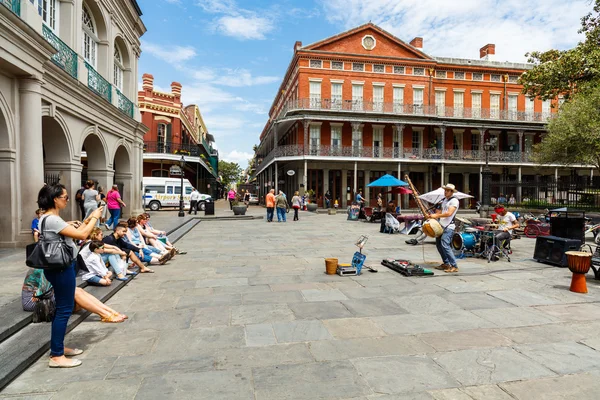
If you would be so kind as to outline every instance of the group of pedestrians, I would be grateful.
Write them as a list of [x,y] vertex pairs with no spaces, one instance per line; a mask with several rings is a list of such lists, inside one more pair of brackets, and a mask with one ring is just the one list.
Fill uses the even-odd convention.
[[22,302],[24,310],[32,311],[40,295],[52,291],[55,305],[55,312],[52,321],[49,367],[68,368],[81,365],[81,361],[70,357],[82,354],[83,350],[65,347],[64,342],[68,321],[76,306],[98,314],[103,322],[122,322],[128,317],[105,305],[83,289],[76,287],[76,276],[79,269],[82,273],[82,279],[91,285],[109,286],[113,280],[127,280],[126,275],[138,275],[129,266],[137,266],[140,273],[154,273],[143,263],[156,264],[164,264],[177,254],[185,254],[174,247],[166,236],[166,232],[155,229],[150,223],[148,214],[142,214],[125,222],[119,222],[120,213],[115,210],[125,206],[118,194],[118,189],[115,185],[107,195],[107,204],[111,213],[111,220],[106,222],[114,227],[112,233],[105,237],[98,226],[104,207],[98,205],[98,194],[92,181],[87,181],[85,190],[81,192],[84,216],[83,221],[65,221],[60,216],[60,211],[68,206],[69,196],[66,189],[62,184],[46,185],[38,193],[39,219],[31,224],[35,240],[43,236],[44,243],[51,244],[47,248],[59,249],[62,245],[70,260],[67,264],[49,269],[30,269],[26,276],[22,291]]
[[[287,212],[289,211],[290,205],[284,192],[280,189],[277,195],[275,195],[275,189],[271,189],[267,194],[265,200],[267,211],[267,222],[273,222],[274,215],[276,209],[277,218],[277,222],[287,222]],[[294,210],[294,214],[293,221],[299,221],[298,212],[301,207],[302,201],[297,190],[291,200],[291,205]]]

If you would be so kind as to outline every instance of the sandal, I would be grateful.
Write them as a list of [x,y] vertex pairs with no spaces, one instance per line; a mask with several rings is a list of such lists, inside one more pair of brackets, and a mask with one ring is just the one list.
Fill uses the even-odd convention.
[[101,322],[114,323],[119,323],[124,322],[125,318],[123,318],[120,314],[116,313],[111,315],[107,317],[101,317]]
[[149,268],[144,268],[146,269],[140,270],[140,273],[154,273],[155,271]]

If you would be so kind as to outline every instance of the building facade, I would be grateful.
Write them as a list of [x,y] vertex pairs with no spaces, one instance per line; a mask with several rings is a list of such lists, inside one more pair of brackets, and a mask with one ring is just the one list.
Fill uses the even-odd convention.
[[[255,180],[263,195],[270,186],[290,193],[296,190],[313,190],[322,206],[322,195],[328,190],[345,207],[360,189],[373,202],[377,194],[365,185],[387,173],[401,178],[408,173],[418,190],[429,191],[448,181],[481,199],[482,183],[480,178],[486,155],[484,143],[490,142],[491,148],[487,155],[495,179],[532,180],[541,175],[553,176],[570,175],[572,170],[555,165],[540,167],[532,163],[532,146],[542,140],[546,123],[555,113],[561,100],[543,101],[526,97],[518,83],[519,76],[533,65],[494,61],[495,45],[482,46],[479,59],[456,59],[430,56],[423,51],[423,38],[416,38],[408,44],[370,23],[307,46],[296,41],[293,57],[274,102],[256,154],[257,166]],[[591,167],[575,167],[575,173],[589,176]],[[408,196],[404,196],[403,207],[409,206]],[[520,201],[521,193],[513,193]]]
[[[31,243],[30,224],[37,206],[37,195],[44,182],[65,184],[72,199],[84,179],[93,179],[106,188],[117,182],[122,188],[126,205],[125,216],[142,210],[141,184],[143,136],[147,129],[140,121],[138,109],[132,100],[137,92],[137,69],[140,52],[140,37],[147,31],[141,19],[141,10],[135,0],[0,0],[0,141],[0,191],[4,194],[0,199],[0,246],[16,246]],[[74,200],[62,214],[65,220],[80,219]]]
[[144,163],[143,169],[145,177],[172,177],[181,178],[178,169],[170,169],[174,165],[179,165],[181,158],[185,159],[184,176],[202,193],[213,195],[217,188],[216,182],[218,175],[218,152],[214,145],[214,137],[209,134],[199,109],[197,105],[189,105],[184,107],[181,101],[181,84],[177,82],[171,83],[171,93],[165,93],[155,90],[153,83],[154,77],[149,74],[143,74],[142,90],[138,94],[138,102],[142,122],[150,128],[144,139],[143,157]]

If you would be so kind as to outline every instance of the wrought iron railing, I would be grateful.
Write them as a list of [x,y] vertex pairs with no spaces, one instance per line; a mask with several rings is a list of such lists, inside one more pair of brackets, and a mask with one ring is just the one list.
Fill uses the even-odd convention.
[[42,23],[42,30],[43,36],[52,46],[52,47],[58,51],[51,58],[53,62],[68,73],[74,78],[77,79],[78,73],[78,57],[76,52],[74,51],[59,38],[49,27]]
[[110,103],[112,98],[112,85],[105,79],[89,64],[85,61],[85,65],[88,71],[88,87],[93,91],[102,97]]
[[307,110],[324,111],[334,111],[390,114],[412,116],[429,116],[447,119],[462,119],[495,120],[526,122],[546,122],[555,115],[550,112],[537,112],[491,109],[487,108],[454,107],[444,106],[413,104],[400,104],[392,102],[371,101],[361,100],[317,99],[304,98],[289,100],[283,107],[279,114],[279,118],[285,117],[292,112]]
[[186,144],[167,142],[162,142],[158,141],[156,142],[144,142],[144,153],[152,153],[171,154],[184,155],[198,157],[200,156],[200,150],[197,144]]
[[15,14],[20,17],[20,0],[0,0],[0,3],[9,9]]
[[117,95],[117,106],[119,110],[120,110],[131,118],[133,118],[134,112],[134,105],[132,101],[131,101],[116,88],[115,88]]

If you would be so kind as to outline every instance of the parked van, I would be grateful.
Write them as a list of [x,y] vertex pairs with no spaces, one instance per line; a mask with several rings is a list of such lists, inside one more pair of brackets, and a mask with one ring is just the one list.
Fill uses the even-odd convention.
[[[180,196],[181,192],[181,180],[174,178],[150,177],[143,177],[144,202],[144,206],[155,212],[164,207],[179,207]],[[190,197],[193,187],[188,179],[183,179],[183,185],[184,189],[183,194],[184,204],[184,208],[189,210],[190,204]],[[200,194],[200,199],[198,205],[198,209],[204,211],[207,202],[214,201],[210,195],[204,194]]]

